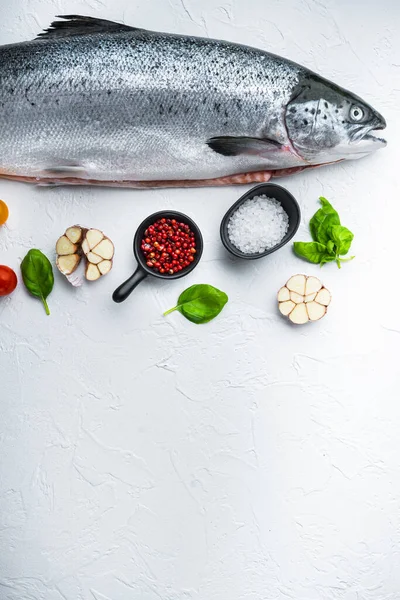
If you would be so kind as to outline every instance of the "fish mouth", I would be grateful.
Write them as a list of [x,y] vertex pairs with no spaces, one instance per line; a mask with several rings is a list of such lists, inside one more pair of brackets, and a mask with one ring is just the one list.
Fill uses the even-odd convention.
[[387,144],[387,143],[386,139],[383,138],[373,134],[375,133],[373,132],[377,131],[377,129],[364,135],[362,139],[369,141],[376,142],[378,142],[384,145],[385,147]]
[[387,141],[383,138],[375,134],[378,131],[380,131],[386,128],[386,122],[382,117],[371,125],[368,126],[362,125],[354,132],[351,138],[351,144],[356,143],[365,142],[369,144],[379,144],[380,147],[383,147],[387,145]]
[[357,156],[367,154],[374,152],[379,149],[383,148],[387,146],[387,141],[383,138],[377,135],[376,136],[376,132],[384,127],[378,128],[364,132],[355,139],[350,142],[349,146],[352,150]]

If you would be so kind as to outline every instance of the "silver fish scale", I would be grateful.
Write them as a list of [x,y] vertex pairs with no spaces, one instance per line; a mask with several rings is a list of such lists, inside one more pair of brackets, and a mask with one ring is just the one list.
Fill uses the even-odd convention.
[[207,146],[207,139],[220,136],[268,137],[285,144],[287,139],[284,117],[285,107],[291,98],[302,68],[288,61],[256,49],[219,41],[133,30],[124,32],[97,34],[64,38],[46,38],[0,48],[0,164],[3,172],[40,177],[45,172],[70,166],[84,171],[87,178],[103,180],[201,179],[274,167],[272,159],[252,155],[222,156]]

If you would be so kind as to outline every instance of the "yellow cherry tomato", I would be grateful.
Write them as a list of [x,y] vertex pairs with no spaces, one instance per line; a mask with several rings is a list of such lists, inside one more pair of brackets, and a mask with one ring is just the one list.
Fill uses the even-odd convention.
[[0,226],[5,224],[8,218],[9,214],[8,206],[7,205],[4,201],[0,200]]

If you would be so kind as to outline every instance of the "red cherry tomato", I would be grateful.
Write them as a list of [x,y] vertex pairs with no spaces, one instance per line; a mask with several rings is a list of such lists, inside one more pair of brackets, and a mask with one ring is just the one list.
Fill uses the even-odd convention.
[[0,296],[5,296],[12,293],[15,289],[17,285],[17,277],[14,271],[9,267],[4,265],[0,265]]

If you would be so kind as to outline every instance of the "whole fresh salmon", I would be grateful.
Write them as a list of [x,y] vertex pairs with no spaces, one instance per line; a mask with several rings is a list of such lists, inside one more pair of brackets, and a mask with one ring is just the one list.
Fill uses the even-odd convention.
[[140,187],[210,185],[267,181],[271,176],[291,173],[310,167],[364,156],[387,144],[370,132],[386,127],[384,118],[360,98],[299,65],[264,51],[223,41],[153,32],[99,19],[71,15],[61,17],[35,40],[0,47],[0,176],[43,184],[95,184]]

